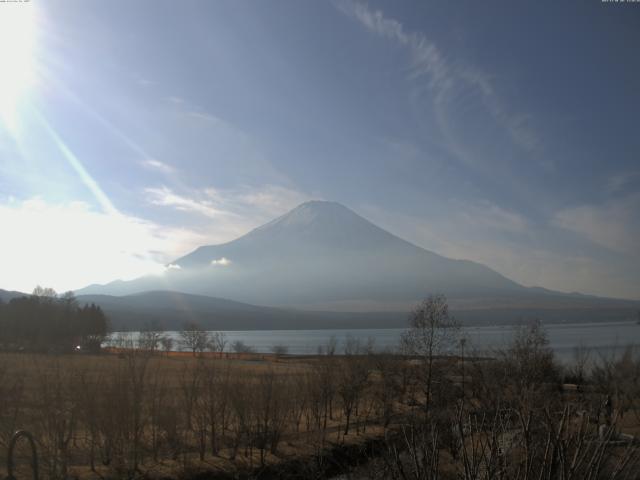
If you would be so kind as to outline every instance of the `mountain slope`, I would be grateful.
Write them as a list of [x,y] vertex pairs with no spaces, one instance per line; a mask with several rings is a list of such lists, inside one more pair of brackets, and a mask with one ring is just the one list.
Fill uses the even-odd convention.
[[[367,313],[370,325],[396,325],[405,319],[396,312],[407,312],[421,299],[433,293],[444,293],[457,317],[469,323],[509,323],[524,318],[539,318],[546,321],[602,321],[635,318],[640,302],[626,301],[555,292],[541,288],[525,288],[483,265],[470,261],[449,259],[416,246],[376,226],[339,203],[314,201],[302,204],[288,213],[228,243],[201,247],[174,262],[162,276],[149,276],[130,281],[117,281],[104,286],[89,286],[77,294],[127,295],[157,290],[169,290],[190,294],[231,299],[253,305],[252,314],[245,306],[242,315],[232,316],[218,304],[196,307],[206,300],[184,297],[191,311],[204,312],[199,318],[206,322],[217,312],[234,328],[313,328],[336,326],[367,326],[363,312],[388,312],[387,316]],[[176,318],[187,319],[186,311],[167,306],[166,311],[176,312]],[[266,309],[255,305],[300,309],[295,315],[289,310]],[[141,312],[131,296],[125,302],[133,310]],[[309,310],[336,313],[332,315],[309,316]],[[361,312],[363,317],[339,317],[345,312]],[[140,322],[129,315],[130,322]],[[238,319],[237,327],[231,318]]]
[[471,261],[448,259],[409,243],[376,226],[342,205],[331,202],[309,202],[229,243],[202,247],[175,261],[162,278],[149,276],[128,282],[114,282],[105,286],[90,286],[78,293],[104,293],[120,295],[165,288],[188,293],[216,296],[265,305],[364,310],[403,309],[429,293],[441,292],[453,297],[477,297],[526,293],[526,289],[485,266]]
[[[148,325],[156,325],[167,330],[179,330],[185,322],[194,321],[210,330],[237,330],[288,329],[292,330],[354,328],[404,328],[407,324],[407,312],[340,312],[306,311],[264,307],[217,298],[166,291],[153,291],[128,296],[82,295],[77,298],[80,303],[94,303],[100,306],[108,317],[115,331],[140,329]],[[454,306],[451,313],[466,325],[485,325],[489,319],[492,324],[507,324],[535,318],[542,318],[548,322],[618,321],[633,319],[635,314],[633,302],[626,304],[613,301],[603,303],[596,308],[587,303],[558,304],[554,307],[549,304],[544,308],[535,305],[500,308],[484,308],[466,309]],[[639,308],[640,303],[636,302],[635,309]]]
[[[373,328],[404,328],[407,323],[407,312],[342,312],[308,311],[264,307],[212,297],[186,294],[170,291],[152,291],[126,296],[94,295],[81,295],[77,298],[80,304],[94,303],[101,306],[116,331],[141,329],[148,325],[156,325],[167,330],[180,330],[185,322],[194,321],[206,328],[214,330],[304,329]],[[548,322],[618,321],[635,319],[640,308],[640,302],[625,302],[603,299],[597,304],[587,297],[576,298],[560,297],[553,303],[547,294],[545,298],[532,296],[527,303],[513,301],[509,304],[498,305],[495,299],[487,299],[485,304],[469,308],[457,301],[452,303],[452,314],[466,325],[499,324],[516,323],[526,319],[541,318]],[[0,290],[0,299],[6,302],[29,294]]]
[[16,291],[9,291],[0,289],[0,302],[8,303],[8,302],[14,298],[17,298],[21,297],[29,295],[27,294]]
[[112,327],[115,331],[141,329],[148,325],[154,325],[169,330],[180,330],[185,322],[195,322],[207,329],[216,330],[294,329],[348,328],[404,327],[406,323],[406,312],[367,313],[335,312],[311,312],[264,307],[217,298],[166,291],[152,291],[125,296],[93,295],[79,295],[78,300],[81,304],[94,303],[100,306],[111,321]]

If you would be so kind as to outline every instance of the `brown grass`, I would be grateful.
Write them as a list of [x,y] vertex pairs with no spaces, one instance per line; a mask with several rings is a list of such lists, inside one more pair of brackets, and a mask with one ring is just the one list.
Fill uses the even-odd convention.
[[[238,472],[303,456],[312,456],[333,443],[348,444],[361,441],[381,433],[370,407],[365,416],[364,407],[351,421],[356,423],[349,436],[343,434],[343,421],[339,400],[335,398],[325,427],[314,424],[308,407],[293,402],[306,402],[313,382],[306,378],[313,375],[318,359],[287,357],[264,354],[206,354],[195,356],[186,352],[158,353],[152,355],[113,349],[102,355],[71,354],[60,355],[0,353],[0,407],[5,413],[0,419],[0,445],[5,447],[12,432],[17,429],[26,429],[34,433],[38,441],[42,478],[56,478],[65,475],[81,478],[129,476],[137,471],[153,477],[176,477],[188,472],[207,471]],[[185,405],[191,378],[198,369],[208,369],[221,376],[218,394],[228,396],[227,426],[220,436],[219,450],[213,455],[209,444],[200,460],[197,428],[187,426],[197,420],[197,413],[187,413]],[[109,465],[103,465],[100,455],[94,452],[94,471],[89,467],[91,424],[85,417],[96,408],[94,421],[107,433],[93,449],[104,449],[104,440],[111,430],[117,431],[119,421],[126,422],[134,406],[123,390],[131,390],[136,370],[141,373],[145,392],[141,396],[140,413],[143,417],[139,445],[134,445],[131,434],[125,438],[114,432],[110,442],[121,442],[120,451],[113,454]],[[271,408],[278,409],[280,436],[275,454],[270,451],[271,445],[268,441],[264,449],[258,447],[256,430],[262,405],[271,380],[283,392],[271,392],[277,399]],[[168,439],[162,439],[157,456],[153,454],[152,438],[153,422],[159,421],[149,413],[155,397],[153,389],[156,381],[161,383],[164,413],[174,416],[180,445],[174,449]],[[28,462],[25,450],[20,448],[19,463],[24,471]],[[232,389],[244,384],[245,398],[235,398]],[[194,388],[195,397],[202,398],[205,394],[204,384]],[[63,449],[58,444],[57,437],[69,435],[69,439]],[[113,391],[108,387],[122,382],[122,391]],[[132,463],[132,449],[137,449],[137,466]],[[0,454],[0,465],[4,465],[4,456]],[[51,422],[54,417],[61,421],[56,424]],[[294,413],[302,418],[295,422]],[[155,434],[168,436],[165,432]]]

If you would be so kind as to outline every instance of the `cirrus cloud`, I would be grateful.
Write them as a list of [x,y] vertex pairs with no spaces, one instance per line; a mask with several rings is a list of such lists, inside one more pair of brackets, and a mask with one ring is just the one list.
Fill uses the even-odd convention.
[[568,230],[586,238],[593,243],[615,252],[631,255],[636,258],[640,258],[640,220],[639,216],[640,208],[640,193],[634,193],[623,197],[610,200],[602,204],[588,204],[565,208],[557,212],[551,222],[556,226]]

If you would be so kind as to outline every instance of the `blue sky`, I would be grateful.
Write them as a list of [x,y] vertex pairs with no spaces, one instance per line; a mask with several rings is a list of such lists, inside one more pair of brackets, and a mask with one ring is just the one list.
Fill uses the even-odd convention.
[[336,200],[401,237],[446,256],[476,260],[521,283],[561,290],[640,299],[640,57],[640,4],[585,2],[499,2],[215,1],[33,1],[27,4],[0,4],[1,61],[11,67],[0,82],[0,219],[2,230],[0,288],[29,290],[39,282],[61,290],[163,270],[162,265],[200,245],[227,241],[311,198]]

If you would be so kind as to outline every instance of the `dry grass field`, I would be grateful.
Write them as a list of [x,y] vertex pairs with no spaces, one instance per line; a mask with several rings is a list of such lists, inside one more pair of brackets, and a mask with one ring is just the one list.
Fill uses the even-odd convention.
[[[363,383],[351,411],[345,413],[340,397],[337,372],[342,371],[343,359],[281,358],[271,355],[226,355],[153,354],[137,351],[122,351],[98,355],[0,354],[1,445],[6,448],[12,431],[25,429],[33,433],[38,443],[41,476],[48,478],[77,477],[81,478],[134,476],[175,477],[200,471],[238,472],[247,471],[299,457],[317,458],[320,451],[334,444],[358,443],[381,433],[376,406],[372,397],[365,399]],[[27,450],[21,446],[18,450],[22,471],[29,466]],[[345,435],[347,413],[350,425]]]
[[[356,348],[342,355],[293,356],[260,354],[164,353],[133,349],[111,350],[100,355],[70,354],[0,353],[0,447],[6,449],[12,433],[20,428],[32,432],[37,442],[40,479],[177,478],[329,478],[358,466],[358,478],[389,479],[530,479],[534,472],[544,472],[544,478],[638,478],[640,419],[640,360],[631,351],[618,359],[603,360],[588,372],[574,366],[559,368],[544,343],[518,342],[492,359],[382,354]],[[17,450],[18,478],[29,478],[29,454],[23,441]]]

